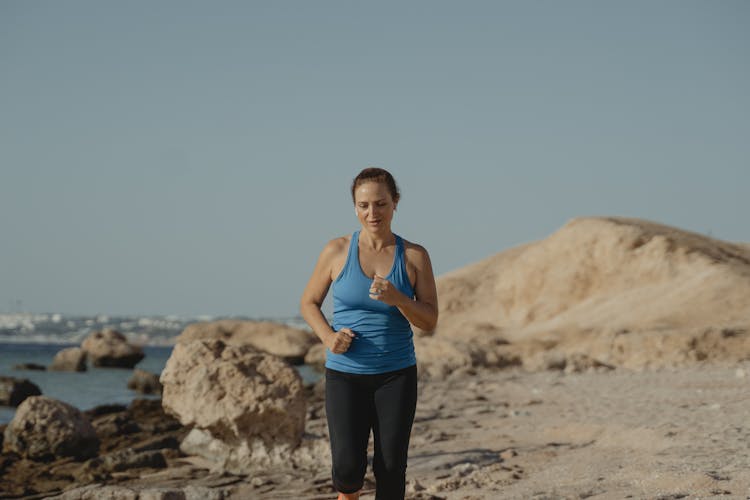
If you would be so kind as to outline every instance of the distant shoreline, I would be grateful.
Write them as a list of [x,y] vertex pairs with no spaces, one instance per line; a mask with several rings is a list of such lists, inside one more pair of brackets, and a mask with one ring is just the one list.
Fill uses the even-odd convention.
[[242,321],[268,321],[304,329],[308,328],[300,316],[292,316],[273,318],[253,318],[238,316],[210,316],[206,315],[188,316],[165,315],[161,316],[121,316],[100,314],[96,315],[66,315],[59,313],[0,313],[0,343],[36,343],[43,344],[76,345],[94,331],[106,329],[114,329],[124,334],[132,344],[143,346],[173,346],[176,339],[189,324],[227,319]]

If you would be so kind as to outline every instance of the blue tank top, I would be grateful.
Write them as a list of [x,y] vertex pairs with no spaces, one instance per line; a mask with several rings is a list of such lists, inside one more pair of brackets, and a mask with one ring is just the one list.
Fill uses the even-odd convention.
[[[409,322],[397,308],[369,297],[369,291],[372,281],[362,270],[359,260],[358,242],[360,230],[356,230],[352,235],[346,262],[341,272],[332,284],[333,300],[333,328],[337,331],[344,327],[352,329],[356,336],[345,353],[336,354],[327,349],[325,367],[344,372],[363,374],[373,374],[402,369],[416,364],[413,335]],[[389,273],[385,278],[407,296],[413,299],[414,293],[406,271],[403,240],[396,234],[396,247],[393,265]]]

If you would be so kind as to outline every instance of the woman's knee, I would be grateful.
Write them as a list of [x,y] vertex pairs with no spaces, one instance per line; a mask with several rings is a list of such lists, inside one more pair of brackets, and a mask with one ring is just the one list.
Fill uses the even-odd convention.
[[364,468],[359,464],[357,464],[352,461],[344,461],[340,463],[333,466],[333,483],[337,491],[345,493],[354,493],[362,488],[366,471],[366,463]]
[[386,499],[389,500],[396,500],[403,499],[405,495],[406,471],[406,467],[396,463],[382,463],[382,462],[373,466],[376,482],[376,500]]

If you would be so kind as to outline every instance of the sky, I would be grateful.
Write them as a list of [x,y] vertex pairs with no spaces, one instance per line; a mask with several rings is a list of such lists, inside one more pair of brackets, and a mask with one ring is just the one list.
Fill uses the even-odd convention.
[[130,315],[206,315],[268,318],[297,316],[300,296],[324,243],[358,228],[349,192],[352,179],[363,168],[374,165],[392,171],[403,193],[393,224],[393,231],[428,248],[437,276],[518,245],[546,238],[574,217],[607,215],[643,218],[731,241],[750,242],[750,2],[744,1],[323,1],[79,1],[1,0],[0,5],[0,312]]

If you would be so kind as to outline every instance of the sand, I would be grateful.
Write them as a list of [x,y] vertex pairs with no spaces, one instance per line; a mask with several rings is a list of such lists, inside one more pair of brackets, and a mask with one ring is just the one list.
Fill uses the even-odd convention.
[[[481,499],[642,498],[750,498],[750,361],[731,365],[699,365],[672,370],[618,370],[569,374],[559,371],[529,373],[519,369],[500,371],[479,370],[475,375],[451,377],[445,380],[420,382],[420,393],[409,453],[407,498]],[[244,482],[233,485],[230,498],[331,498],[328,464],[322,464],[311,474],[287,474],[283,484],[268,483],[258,488]],[[374,478],[369,467],[362,499],[374,498]],[[322,418],[308,422],[309,432],[326,435]]]

